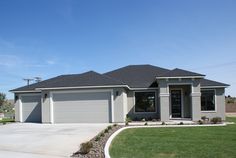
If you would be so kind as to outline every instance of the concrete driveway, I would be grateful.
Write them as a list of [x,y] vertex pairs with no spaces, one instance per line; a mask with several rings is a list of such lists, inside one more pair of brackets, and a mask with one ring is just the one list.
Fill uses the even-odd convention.
[[64,157],[68,157],[74,152],[78,150],[80,143],[88,140],[95,136],[98,133],[107,127],[110,124],[44,124],[22,123],[16,123],[10,124],[0,126],[0,158],[4,157],[5,158],[29,158],[49,158]]

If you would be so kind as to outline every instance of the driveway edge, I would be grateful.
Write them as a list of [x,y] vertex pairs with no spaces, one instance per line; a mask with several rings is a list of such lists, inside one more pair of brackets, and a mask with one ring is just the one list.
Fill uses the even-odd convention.
[[225,123],[221,123],[223,124],[213,124],[197,125],[165,125],[149,126],[132,126],[124,127],[118,130],[111,135],[107,141],[105,145],[104,151],[105,157],[106,158],[111,158],[109,152],[109,146],[110,146],[113,139],[121,132],[126,129],[135,128],[162,128],[177,127],[211,127],[224,126],[228,125]]

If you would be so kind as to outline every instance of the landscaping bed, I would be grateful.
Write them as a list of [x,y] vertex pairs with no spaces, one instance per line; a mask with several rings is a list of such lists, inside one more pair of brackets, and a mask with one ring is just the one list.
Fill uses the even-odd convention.
[[122,126],[115,124],[111,126],[109,126],[104,130],[101,132],[96,136],[89,141],[81,144],[79,151],[75,152],[71,157],[88,158],[104,158],[104,148],[107,141],[112,134],[119,129],[123,127],[124,126]]

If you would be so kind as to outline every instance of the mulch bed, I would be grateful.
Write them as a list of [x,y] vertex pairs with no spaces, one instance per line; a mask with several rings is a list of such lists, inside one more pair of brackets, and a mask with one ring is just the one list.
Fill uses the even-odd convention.
[[111,128],[108,132],[109,133],[105,133],[103,130],[104,136],[101,137],[100,140],[96,141],[95,142],[96,136],[89,141],[92,142],[93,146],[90,150],[91,151],[87,154],[82,154],[78,151],[74,153],[71,157],[88,158],[105,158],[104,151],[105,145],[110,136],[116,131],[121,128],[125,126],[116,125],[118,126],[112,126],[112,130]]

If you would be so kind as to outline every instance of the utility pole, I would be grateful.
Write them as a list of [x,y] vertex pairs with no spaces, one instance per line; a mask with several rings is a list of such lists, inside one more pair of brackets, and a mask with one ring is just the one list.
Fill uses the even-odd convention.
[[29,85],[31,81],[33,81],[35,79],[27,78],[22,79],[27,82],[27,85]]
[[42,81],[42,78],[40,77],[34,77],[35,79],[36,84],[37,83]]

